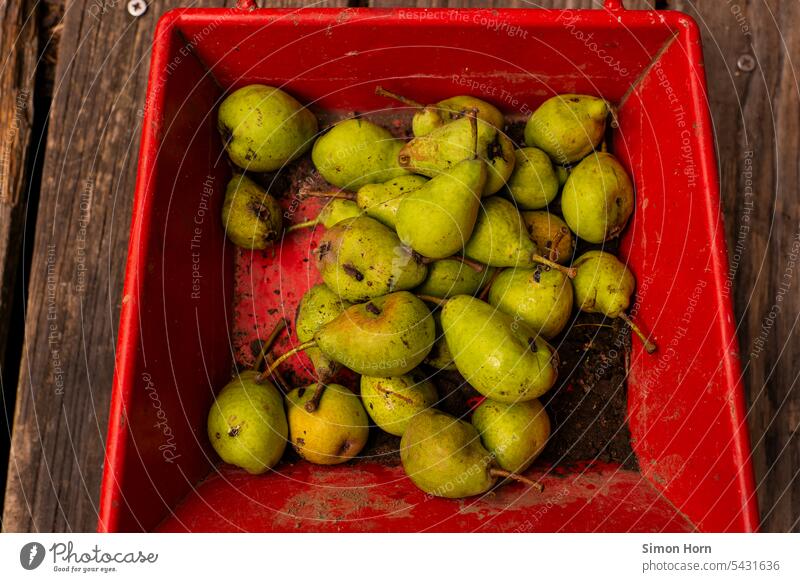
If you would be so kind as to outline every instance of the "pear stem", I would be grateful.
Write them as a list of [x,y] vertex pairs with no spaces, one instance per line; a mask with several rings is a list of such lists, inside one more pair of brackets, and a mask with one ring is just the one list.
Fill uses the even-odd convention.
[[317,345],[315,340],[310,340],[310,341],[302,343],[281,355],[274,361],[270,365],[264,372],[257,377],[257,380],[270,376],[279,365],[297,353]]
[[532,260],[537,263],[548,266],[555,269],[560,271],[564,274],[571,279],[575,278],[577,272],[575,268],[570,267],[566,267],[557,263],[538,254],[532,255]]
[[328,386],[323,382],[318,382],[317,386],[313,395],[311,399],[306,403],[304,408],[307,412],[312,413],[316,411],[324,391]]
[[356,193],[338,189],[333,189],[329,190],[303,190],[299,193],[302,197],[331,198],[342,199],[354,201],[356,198]]
[[444,299],[429,295],[422,294],[418,294],[417,297],[422,300],[428,302],[433,303],[441,307],[444,306],[448,299]]
[[294,224],[285,229],[287,233],[308,228],[312,228],[318,224],[318,219],[309,220],[302,222]]
[[503,269],[496,269],[487,283],[486,283],[478,297],[481,300],[486,301],[487,298],[493,284],[500,273]]
[[536,489],[541,493],[544,489],[542,484],[536,481],[534,481],[520,475],[505,470],[493,468],[489,470],[490,476],[507,479],[510,479],[527,485]]
[[258,372],[263,362],[268,351],[269,351],[280,332],[287,327],[287,319],[284,317],[279,320],[266,340],[262,345],[262,348],[251,369]]
[[406,105],[410,107],[417,108],[425,108],[424,104],[413,100],[396,93],[386,90],[380,86],[376,86],[375,93],[380,96],[395,100]]
[[640,339],[644,345],[645,349],[649,355],[653,353],[657,350],[656,344],[652,342],[648,339],[637,325],[632,321],[628,315],[622,312],[618,315],[632,330]]
[[471,129],[473,140],[473,159],[478,159],[478,133],[477,118],[478,108],[471,108],[469,116]]

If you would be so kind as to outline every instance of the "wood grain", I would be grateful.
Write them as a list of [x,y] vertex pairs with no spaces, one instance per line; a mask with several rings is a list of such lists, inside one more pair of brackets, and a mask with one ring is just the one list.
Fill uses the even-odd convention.
[[[93,18],[89,13],[93,0],[74,0],[66,11],[44,168],[25,329],[25,342],[3,523],[5,531],[81,531],[94,529],[114,357],[114,348],[140,130],[137,112],[143,101],[152,30],[160,12],[187,2],[155,0],[144,17],[133,20],[121,6]],[[734,301],[740,332],[763,528],[769,531],[799,530],[800,500],[796,480],[800,459],[797,435],[800,413],[796,366],[800,353],[796,321],[800,306],[796,275],[800,269],[789,257],[800,223],[798,160],[800,149],[798,86],[792,60],[800,54],[800,34],[787,23],[800,22],[800,4],[787,0],[738,0],[724,5],[716,0],[625,1],[629,9],[656,6],[683,9],[698,19],[704,35],[711,103],[719,151],[726,230],[733,261]],[[456,0],[370,0],[370,6],[599,7],[597,0],[480,1]],[[753,72],[737,69],[737,59],[746,53],[757,59]],[[12,1],[3,4],[1,41],[6,38]],[[0,115],[8,111],[5,85],[0,84]],[[782,312],[766,331],[762,328],[777,304]],[[269,5],[296,6],[304,2],[284,1]],[[221,5],[219,1],[205,0],[194,5]],[[791,266],[788,287],[780,287]],[[16,55],[25,64],[31,55]]]

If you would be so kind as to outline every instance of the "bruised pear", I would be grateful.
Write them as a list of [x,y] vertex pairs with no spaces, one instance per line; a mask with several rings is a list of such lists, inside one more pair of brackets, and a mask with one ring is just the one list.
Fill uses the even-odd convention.
[[511,202],[497,196],[484,201],[479,213],[472,236],[465,246],[464,253],[469,258],[493,267],[531,267],[537,264],[543,264],[562,271],[569,276],[574,276],[572,270],[564,267],[540,255],[538,247],[528,235],[520,214]]
[[495,278],[488,296],[489,303],[512,317],[522,319],[533,331],[550,340],[563,330],[570,318],[573,302],[573,286],[565,275],[558,271],[538,266],[531,269],[506,269]]
[[329,288],[345,300],[352,302],[359,302],[395,291],[414,288],[426,278],[427,270],[420,257],[404,246],[394,232],[376,220],[365,216],[343,220],[326,231],[317,250],[316,262],[323,279]]
[[438,397],[435,385],[420,374],[410,374],[401,376],[385,378],[365,375],[361,377],[361,399],[368,414],[378,427],[390,434],[397,436],[402,436],[412,418],[420,412],[436,404]]
[[447,342],[459,372],[479,392],[489,398],[503,402],[511,402],[531,400],[540,396],[552,387],[557,377],[557,355],[526,323],[517,321],[481,300],[466,296],[456,296],[446,301],[442,310],[442,324]]
[[423,283],[414,290],[415,294],[444,298],[456,295],[476,295],[481,289],[491,278],[494,273],[495,269],[488,267],[479,271],[456,258],[445,258],[428,263],[428,275]]
[[555,199],[559,191],[559,185],[558,178],[549,157],[542,150],[532,147],[527,147],[515,151],[516,162],[514,170],[508,182],[508,191],[519,208],[531,210],[545,208]]
[[268,193],[252,180],[243,175],[236,174],[228,183],[222,211],[222,221],[228,238],[237,246],[248,249],[264,249],[271,245],[280,236],[282,228],[282,210],[277,201]]
[[[315,334],[321,327],[334,319],[352,304],[343,300],[323,283],[312,287],[305,293],[298,306],[295,323],[297,337],[300,342],[307,342],[312,340]],[[324,382],[335,374],[338,367],[337,363],[326,356],[319,348],[311,347],[305,350],[314,367],[319,381]]]
[[558,164],[565,165],[579,161],[593,151],[602,140],[609,111],[607,103],[602,99],[588,95],[562,94],[550,98],[534,111],[526,124],[524,135],[526,144],[541,149]]
[[310,462],[322,465],[331,465],[343,463],[355,457],[363,448],[367,442],[369,431],[369,421],[358,396],[345,387],[337,384],[329,384],[325,386],[314,412],[308,412],[308,403],[317,393],[318,385],[296,388],[287,394],[288,422],[291,443],[300,456]]
[[544,211],[529,211],[520,213],[530,237],[541,251],[546,254],[552,260],[560,264],[566,264],[572,259],[576,242],[567,224],[557,215]]
[[634,192],[632,183],[626,171],[613,155],[601,152],[586,158],[573,169],[564,187],[561,200],[562,213],[568,225],[577,236],[589,242],[598,244],[618,236],[624,228],[633,211],[634,201]]
[[400,452],[404,470],[415,485],[429,495],[448,498],[461,498],[484,494],[490,490],[500,478],[511,478],[541,489],[538,484],[498,468],[495,464],[491,454],[482,446],[478,432],[472,425],[441,412],[429,409],[418,414],[412,419],[401,439]]
[[252,474],[264,473],[278,462],[284,451],[288,435],[287,421],[281,395],[275,386],[267,380],[257,381],[258,372],[251,370],[242,373],[223,388],[216,398],[207,418],[207,431],[211,444],[223,461],[241,468]]
[[636,284],[633,273],[611,253],[595,250],[584,253],[574,263],[577,273],[573,283],[576,304],[580,310],[589,313],[600,313],[612,318],[621,318],[636,334],[642,341],[648,354],[656,351],[656,345],[648,339],[638,327],[625,313],[630,304],[630,299]]
[[486,399],[474,412],[471,421],[480,434],[482,444],[492,455],[501,468],[514,473],[524,472],[542,451],[550,435],[551,426],[549,418],[544,408],[537,399],[509,404]]
[[398,177],[383,183],[375,184],[368,184],[359,188],[355,198],[358,207],[368,215],[390,228],[396,228],[396,216],[400,205],[406,196],[422,187],[428,180],[422,176],[414,175],[407,175]]
[[221,102],[218,117],[218,126],[223,138],[225,147],[232,161],[241,168],[256,172],[273,172],[309,150],[318,129],[316,117],[291,96],[278,88],[262,85],[249,85],[233,92]]
[[408,173],[397,164],[398,155],[404,143],[394,138],[388,130],[369,121],[361,119],[348,119],[337,124],[315,142],[312,152],[313,163],[325,180],[339,188],[355,190],[369,183],[380,183]]

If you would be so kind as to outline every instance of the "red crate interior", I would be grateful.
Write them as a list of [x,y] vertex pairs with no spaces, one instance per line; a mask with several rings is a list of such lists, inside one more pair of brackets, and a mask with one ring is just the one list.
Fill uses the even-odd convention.
[[[726,291],[726,254],[718,207],[716,166],[697,28],[688,17],[671,12],[505,10],[479,11],[357,10],[178,10],[163,16],[155,37],[122,316],[99,526],[100,531],[681,531],[750,531],[757,521],[732,313]],[[309,254],[319,233],[294,233],[272,252],[240,253],[226,239],[218,216],[230,171],[215,127],[216,109],[225,89],[258,82],[281,86],[320,111],[373,111],[389,106],[372,92],[378,83],[427,102],[466,92],[460,78],[486,85],[471,92],[518,116],[557,92],[595,93],[621,105],[613,146],[632,174],[637,191],[635,218],[624,237],[622,253],[641,282],[635,309],[662,347],[657,357],[649,357],[635,341],[628,390],[631,434],[641,473],[593,462],[554,468],[534,465],[529,472],[547,487],[542,495],[512,484],[479,498],[457,501],[427,498],[396,468],[371,460],[334,468],[284,462],[266,475],[254,476],[220,465],[205,436],[206,415],[215,393],[230,379],[232,360],[249,361],[248,341],[265,335],[281,316],[292,320],[298,300],[319,278]],[[294,360],[295,373],[307,376],[303,357]],[[519,102],[509,104],[493,87],[510,92]],[[315,208],[301,205],[299,216],[313,216]],[[277,345],[279,352],[297,340],[290,336]]]

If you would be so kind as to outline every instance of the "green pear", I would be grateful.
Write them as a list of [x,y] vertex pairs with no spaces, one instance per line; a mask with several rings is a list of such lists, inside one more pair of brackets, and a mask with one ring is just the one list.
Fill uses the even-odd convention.
[[480,119],[477,120],[478,130],[478,141],[476,149],[470,117],[463,117],[446,124],[426,135],[414,138],[401,149],[398,160],[401,166],[417,173],[431,177],[447,172],[463,161],[473,158],[476,150],[481,158],[485,157],[488,167],[486,181],[481,194],[487,196],[495,193],[503,186],[513,170],[515,160],[512,142],[492,125]]
[[570,319],[573,302],[573,288],[568,278],[558,271],[538,266],[531,269],[506,269],[496,277],[490,289],[488,299],[489,303],[510,316],[521,319],[535,332],[550,340],[562,331]]
[[538,484],[496,467],[491,454],[482,446],[478,432],[471,424],[430,408],[413,417],[401,439],[400,452],[404,470],[414,484],[429,495],[448,498],[462,498],[482,494],[490,490],[500,478],[511,478],[542,490]]
[[331,228],[343,220],[360,216],[362,211],[355,202],[347,199],[339,198],[331,198],[320,211],[317,217],[314,219],[294,224],[286,229],[286,232],[315,227],[321,225],[327,228]]
[[559,189],[563,188],[571,172],[571,168],[569,167],[557,164],[553,165],[558,181],[559,185]]
[[541,251],[547,253],[550,259],[560,264],[566,264],[572,259],[575,247],[575,241],[567,224],[557,215],[544,211],[529,211],[520,213],[530,237]]
[[514,473],[520,473],[526,470],[543,450],[550,435],[550,420],[544,408],[537,399],[509,404],[486,399],[474,412],[471,421],[480,434],[483,446],[492,454],[495,461],[501,468]]
[[441,324],[441,312],[437,309],[433,314],[435,325],[435,342],[428,355],[425,359],[424,363],[439,370],[457,370],[454,360],[448,346]]
[[355,190],[368,183],[381,183],[408,173],[397,165],[397,159],[404,142],[394,138],[389,131],[369,121],[361,119],[348,119],[337,124],[314,143],[312,154],[313,163],[322,176],[330,183],[339,188]]
[[376,94],[396,100],[410,107],[418,109],[412,120],[412,131],[417,138],[426,135],[446,124],[475,112],[476,117],[492,125],[498,129],[502,129],[505,121],[503,115],[497,108],[483,100],[470,96],[455,96],[427,106],[423,104],[396,93],[388,91],[379,86],[376,89]]
[[472,236],[464,248],[464,254],[469,258],[493,267],[531,267],[537,264],[543,264],[562,271],[569,276],[574,276],[574,272],[540,255],[538,247],[528,235],[527,230],[520,214],[511,202],[498,197],[493,197],[484,201],[478,215]]
[[407,175],[398,177],[386,182],[378,184],[368,184],[359,188],[355,199],[358,207],[368,215],[390,228],[394,229],[396,225],[396,217],[400,204],[406,196],[422,187],[428,180],[424,177],[416,175]]
[[633,185],[626,171],[613,155],[606,153],[598,153],[586,158],[573,169],[563,189],[561,201],[562,214],[570,228],[581,238],[589,242],[598,244],[618,236],[624,228],[633,211],[634,203],[634,194]]
[[376,220],[365,216],[343,220],[326,231],[321,240],[317,251],[316,262],[323,279],[329,288],[345,300],[352,302],[362,301],[398,290],[412,289],[421,283],[427,275],[427,268],[420,256],[404,246],[394,232]]
[[[314,335],[321,327],[334,319],[352,305],[348,302],[343,300],[323,283],[311,287],[304,295],[298,307],[295,320],[295,326],[297,337],[300,342],[307,342],[313,340]],[[328,358],[319,348],[313,347],[305,351],[314,366],[319,381],[324,383],[335,374],[338,368],[338,363]]]
[[308,411],[307,404],[316,394],[317,385],[297,388],[287,394],[288,422],[291,443],[300,456],[310,462],[322,465],[331,465],[343,463],[355,457],[365,446],[369,433],[369,420],[358,396],[345,387],[337,384],[328,384],[322,393],[319,403],[313,412]]
[[482,190],[486,180],[486,166],[481,159],[470,159],[458,163],[453,168],[438,175],[418,189],[404,197],[397,211],[396,222],[397,233],[401,241],[423,256],[435,259],[445,258],[461,251],[472,233],[479,209]]
[[275,386],[267,380],[256,382],[257,372],[251,370],[242,373],[223,388],[216,398],[207,418],[207,431],[211,444],[223,461],[237,466],[252,474],[264,473],[278,462],[283,454],[288,436],[287,421],[281,395]]
[[550,98],[534,111],[525,126],[525,141],[528,146],[536,147],[544,151],[558,164],[565,165],[579,161],[593,151],[602,140],[609,111],[607,103],[602,99],[587,95],[563,94]]
[[476,295],[481,289],[493,276],[495,269],[488,266],[479,271],[456,258],[445,258],[428,263],[428,274],[424,282],[414,290],[415,294],[444,298],[456,295]]
[[641,339],[648,353],[656,352],[656,347],[625,313],[630,304],[630,298],[635,289],[636,283],[633,273],[617,257],[607,252],[595,250],[584,253],[574,263],[577,273],[572,282],[574,287],[575,301],[580,310],[589,313],[600,313],[612,318],[621,318]]
[[361,398],[367,412],[376,425],[388,433],[397,436],[402,436],[412,418],[420,412],[436,404],[438,400],[438,396],[435,386],[420,374],[408,374],[402,376],[386,378],[366,375],[361,377]]
[[481,300],[467,296],[456,296],[446,301],[442,310],[442,324],[449,348],[459,371],[476,390],[485,396],[503,402],[512,402],[529,400],[539,397],[551,388],[556,380],[558,363],[556,353],[524,322],[517,321]]
[[319,348],[332,359],[360,374],[389,377],[406,374],[422,362],[429,352],[435,340],[435,324],[428,308],[420,299],[408,292],[398,292],[372,299],[367,303],[355,305],[347,309],[335,319],[322,327],[315,335],[315,340]]
[[547,154],[538,148],[528,147],[515,151],[516,161],[514,170],[508,182],[508,188],[509,192],[519,208],[531,210],[545,208],[555,199],[559,191],[558,177]]
[[281,235],[282,225],[282,210],[277,201],[268,193],[252,180],[243,175],[237,174],[228,183],[222,211],[222,221],[228,238],[237,246],[248,249],[264,249],[271,245]]
[[218,117],[218,127],[222,135],[226,149],[232,161],[241,168],[256,172],[273,172],[308,151],[318,130],[316,117],[291,96],[278,88],[262,85],[249,85],[233,92],[221,102]]

